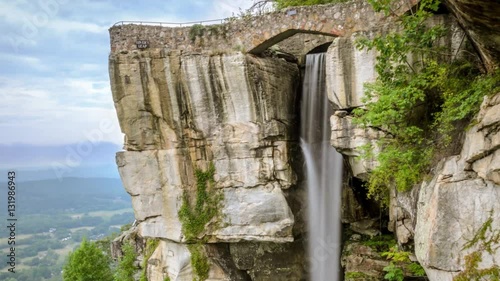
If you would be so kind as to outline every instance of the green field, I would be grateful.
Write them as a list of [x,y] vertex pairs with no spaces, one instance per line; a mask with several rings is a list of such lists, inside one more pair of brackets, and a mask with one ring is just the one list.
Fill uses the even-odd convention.
[[[125,208],[123,209],[116,210],[110,211],[94,211],[86,213],[87,215],[97,217],[108,218],[112,216],[117,214],[121,214],[129,212],[133,212],[133,209],[131,208]],[[77,214],[71,215],[72,218],[77,218],[82,216],[86,214],[84,213],[81,213]]]
[[[16,261],[15,268],[17,281],[61,281],[61,271],[69,253],[76,248],[85,236],[89,240],[97,240],[120,231],[120,226],[132,223],[134,218],[129,195],[125,192],[119,180],[101,179],[84,179],[70,178],[60,182],[56,180],[50,180],[27,182],[23,183],[26,192],[19,199],[18,223],[16,223]],[[0,252],[7,254],[9,249],[7,233],[3,231],[0,235]],[[0,276],[0,280],[8,280],[11,276],[7,270],[8,265],[2,262]],[[5,219],[0,214],[0,219]]]

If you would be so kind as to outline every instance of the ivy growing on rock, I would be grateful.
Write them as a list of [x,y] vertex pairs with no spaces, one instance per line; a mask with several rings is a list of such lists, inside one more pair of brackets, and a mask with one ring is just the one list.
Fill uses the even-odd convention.
[[276,0],[275,2],[277,8],[280,9],[288,7],[297,6],[302,6],[317,5],[321,4],[338,3],[347,2],[351,0]]
[[[484,96],[492,94],[499,90],[498,73],[491,75],[482,74],[479,67],[470,62],[471,58],[459,59],[439,43],[448,30],[442,25],[429,26],[428,20],[439,8],[440,0],[421,0],[417,7],[401,17],[399,31],[377,36],[373,39],[361,38],[356,42],[359,49],[374,50],[378,53],[375,67],[378,74],[377,81],[365,85],[365,95],[362,102],[366,105],[354,110],[356,124],[366,127],[372,127],[385,132],[387,137],[378,142],[379,151],[374,152],[374,147],[365,147],[362,157],[367,158],[375,157],[379,164],[372,172],[368,184],[368,194],[384,204],[388,204],[389,187],[395,187],[401,191],[409,190],[427,174],[435,153],[449,146],[458,121],[469,120],[478,112],[479,106]],[[374,9],[389,15],[391,11],[390,0],[369,0]]]
[[384,277],[385,280],[394,281],[403,281],[405,276],[425,276],[425,271],[419,263],[415,262],[411,262],[410,257],[410,252],[400,250],[398,246],[393,246],[387,251],[381,253],[381,256],[387,258],[391,263],[383,269],[386,273]]
[[193,273],[196,275],[194,281],[202,281],[207,279],[209,275],[210,264],[204,250],[203,246],[200,242],[195,244],[188,244],[188,248],[191,254],[191,265],[193,269]]
[[147,269],[148,261],[158,246],[160,241],[159,239],[147,239],[146,244],[144,251],[142,263],[141,265],[142,269],[141,275],[139,281],[148,281],[147,274]]
[[118,259],[118,265],[114,274],[114,281],[134,281],[134,275],[136,270],[135,263],[136,258],[137,254],[133,246],[129,243],[124,243],[122,247],[123,256]]
[[215,168],[213,164],[210,164],[207,171],[195,170],[196,186],[196,193],[195,202],[190,202],[190,197],[187,191],[184,192],[182,204],[178,213],[182,226],[183,233],[187,241],[195,241],[205,229],[208,223],[213,219],[220,216],[221,212],[220,205],[223,199],[223,193],[214,189],[215,182],[214,179]]
[[477,250],[469,254],[464,257],[465,265],[465,269],[452,280],[457,281],[472,281],[493,280],[497,281],[500,280],[500,267],[495,264],[488,268],[480,268],[480,264],[483,260],[483,254],[488,254],[493,256],[500,247],[500,229],[493,229],[493,211],[490,211],[490,214],[488,218],[474,235],[475,236],[463,246],[463,250],[467,250],[476,247]]
[[201,24],[195,24],[191,26],[189,34],[191,41],[193,42],[195,41],[197,37],[199,37],[203,36],[206,30],[205,26]]

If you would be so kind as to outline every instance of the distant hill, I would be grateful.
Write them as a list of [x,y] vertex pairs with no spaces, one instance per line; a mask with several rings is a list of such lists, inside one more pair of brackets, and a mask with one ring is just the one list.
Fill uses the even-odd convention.
[[[29,214],[47,214],[54,213],[61,214],[82,213],[94,211],[109,210],[114,210],[126,208],[131,208],[131,203],[130,196],[125,192],[120,179],[108,178],[64,178],[60,181],[56,179],[31,181],[17,181],[16,188],[17,211],[18,215]],[[7,184],[3,180],[0,183],[0,198],[6,198],[7,192]],[[0,200],[0,210],[7,210],[6,205],[6,199]],[[5,212],[1,212],[0,216],[6,216]]]

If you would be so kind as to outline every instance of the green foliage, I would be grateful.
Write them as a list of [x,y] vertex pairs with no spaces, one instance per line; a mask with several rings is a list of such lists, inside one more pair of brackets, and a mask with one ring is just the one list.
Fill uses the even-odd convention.
[[409,257],[410,253],[405,251],[400,251],[398,247],[397,246],[393,246],[387,252],[383,252],[380,256],[385,257],[393,262],[398,263],[406,263],[410,261]]
[[398,267],[393,263],[391,262],[389,265],[383,268],[383,271],[387,272],[384,277],[385,280],[396,281],[403,281],[404,279],[404,274],[403,270],[399,267]]
[[435,124],[439,125],[437,128],[443,136],[443,142],[446,146],[451,140],[450,133],[453,129],[453,123],[456,121],[469,118],[477,113],[484,96],[500,91],[500,70],[488,75],[480,74],[472,65],[466,62],[460,63],[455,62],[444,73],[435,79],[439,81],[439,86],[442,91],[444,101],[441,107],[442,111],[437,112]]
[[198,243],[194,244],[187,245],[191,255],[191,264],[194,272],[196,276],[194,281],[202,281],[207,279],[208,277],[210,267],[208,259],[205,254],[204,249],[202,244]]
[[134,275],[136,268],[134,264],[136,259],[136,253],[134,248],[131,244],[127,243],[122,246],[123,255],[118,261],[118,265],[115,272],[114,277],[114,281],[134,281]]
[[89,242],[85,239],[81,243],[80,247],[70,254],[68,260],[63,269],[63,279],[67,281],[93,281],[97,280],[102,281],[113,281],[113,275],[110,268],[110,258],[104,254],[95,243]]
[[483,253],[488,253],[492,255],[500,248],[500,229],[493,229],[492,225],[493,221],[493,211],[490,211],[490,216],[475,234],[473,238],[464,245],[463,250],[469,249],[473,247],[477,247],[477,250],[465,256],[465,269],[452,279],[455,281],[476,281],[491,280],[496,281],[500,280],[500,267],[497,265],[493,265],[492,267],[488,268],[479,269],[479,265],[482,261]]
[[478,269],[479,264],[482,260],[482,252],[477,251],[465,256],[465,268],[466,269],[453,278],[454,281],[496,281],[500,280],[500,269],[496,264],[492,267],[484,269]]
[[192,24],[189,34],[190,38],[193,43],[196,39],[196,37],[200,37],[204,35],[206,29],[204,25],[200,24],[194,24],[193,26]]
[[146,246],[144,251],[144,255],[141,266],[142,270],[141,275],[139,280],[142,281],[148,281],[147,276],[147,267],[148,261],[158,246],[160,241],[159,239],[148,239],[146,242]]
[[393,245],[388,251],[381,253],[381,256],[387,258],[391,263],[382,270],[387,272],[384,278],[387,280],[402,281],[405,275],[405,271],[415,276],[425,276],[425,271],[419,263],[415,262],[411,262],[410,257],[410,252],[400,250],[397,245]]
[[128,230],[132,227],[132,223],[128,223],[126,224],[121,226],[120,228],[120,232],[124,232]]
[[413,262],[412,263],[408,265],[408,268],[411,273],[415,276],[426,276],[426,273],[424,269],[419,263]]
[[335,3],[341,3],[350,1],[348,0],[276,0],[275,2],[277,8],[280,9],[288,7],[299,6],[306,6],[322,4]]
[[210,164],[208,170],[204,172],[200,170],[195,170],[196,184],[196,200],[193,207],[191,203],[187,190],[184,193],[182,205],[178,213],[181,222],[184,235],[188,241],[192,241],[198,238],[205,228],[206,224],[210,222],[215,217],[220,216],[220,202],[222,201],[223,197],[222,193],[213,190],[215,168],[213,164]]
[[165,277],[164,281],[171,281],[170,277],[166,276],[168,277]]
[[393,247],[396,245],[396,241],[392,235],[380,235],[374,237],[369,240],[365,241],[362,241],[363,245],[371,247],[373,249],[378,252],[387,252]]
[[346,281],[360,279],[364,280],[365,279],[370,277],[365,274],[366,273],[360,272],[346,272],[344,276]]
[[[376,82],[365,85],[365,95],[362,101],[366,106],[354,110],[355,117],[354,122],[364,127],[371,127],[382,131],[387,135],[377,143],[378,150],[373,147],[365,147],[361,157],[368,159],[375,158],[380,163],[373,171],[368,182],[368,195],[387,206],[389,187],[395,187],[401,191],[409,190],[422,179],[433,159],[433,153],[449,145],[455,122],[470,118],[477,113],[483,96],[491,94],[499,89],[498,74],[491,76],[481,75],[472,64],[461,61],[451,62],[450,53],[438,44],[440,39],[445,35],[446,29],[441,25],[430,27],[425,22],[438,8],[440,0],[421,0],[415,11],[401,17],[401,31],[378,36],[371,40],[362,37],[356,42],[359,49],[376,50],[378,54],[375,68],[378,74]],[[369,0],[375,9],[390,14],[390,0]],[[441,135],[428,134],[436,131]]]

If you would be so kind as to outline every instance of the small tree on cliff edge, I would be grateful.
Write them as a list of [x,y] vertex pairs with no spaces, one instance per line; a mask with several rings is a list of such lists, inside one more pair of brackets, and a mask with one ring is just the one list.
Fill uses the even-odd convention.
[[68,260],[63,269],[63,280],[68,281],[113,281],[113,275],[110,266],[110,260],[95,243],[88,241],[84,238],[79,248],[70,254]]

